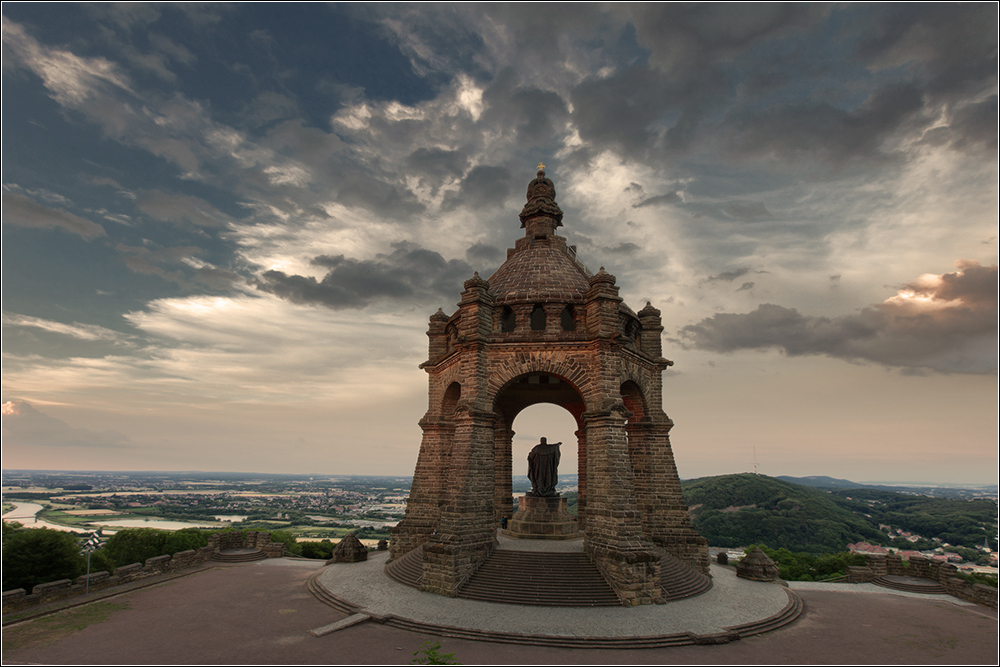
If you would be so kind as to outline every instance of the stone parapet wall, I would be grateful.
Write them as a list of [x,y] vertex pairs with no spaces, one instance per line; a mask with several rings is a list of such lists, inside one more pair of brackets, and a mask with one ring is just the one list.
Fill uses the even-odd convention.
[[284,544],[271,541],[270,532],[254,531],[231,531],[216,533],[210,536],[208,546],[214,552],[229,549],[254,548],[259,549],[271,558],[281,557],[284,552]]
[[[189,550],[170,555],[162,555],[148,559],[143,563],[135,563],[119,567],[112,573],[104,571],[89,574],[89,590],[93,592],[129,583],[150,577],[174,572],[199,565],[210,559],[213,552],[212,547],[203,547],[197,550]],[[82,575],[74,581],[67,579],[35,585],[30,594],[22,588],[3,592],[3,605],[2,610],[4,614],[63,599],[84,595],[88,588],[88,575]]]
[[935,561],[922,557],[912,557],[907,561],[897,554],[882,555],[868,554],[865,562],[875,576],[887,575],[920,577],[936,581],[952,596],[989,607],[993,609],[998,609],[998,589],[965,581],[957,576],[958,570],[954,564]]
[[[133,582],[147,577],[171,573],[197,566],[211,559],[213,554],[223,549],[258,548],[270,558],[281,558],[284,553],[284,544],[271,541],[269,532],[251,531],[218,532],[209,537],[208,545],[199,549],[182,551],[171,555],[162,555],[149,558],[143,563],[133,563],[115,568],[114,573],[103,571],[89,574],[89,590],[96,591]],[[17,611],[37,605],[85,594],[87,590],[88,575],[83,575],[72,581],[67,579],[35,585],[30,594],[22,588],[3,592],[3,613]]]
[[871,567],[859,566],[847,566],[846,579],[848,583],[866,583],[874,580],[877,576]]

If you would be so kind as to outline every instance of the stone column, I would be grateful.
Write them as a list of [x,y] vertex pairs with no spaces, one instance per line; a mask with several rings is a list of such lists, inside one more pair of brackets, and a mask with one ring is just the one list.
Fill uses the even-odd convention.
[[491,553],[496,544],[494,481],[494,413],[476,410],[460,404],[455,417],[455,427],[449,472],[444,495],[446,499],[442,509],[437,532],[424,547],[422,590],[455,597],[461,587]]
[[587,493],[585,549],[619,596],[623,604],[628,606],[664,602],[659,585],[659,557],[643,538],[639,511],[635,502],[633,478],[626,440],[624,409],[598,413],[584,413],[587,447]]
[[646,539],[707,575],[709,571],[708,541],[694,530],[682,492],[669,438],[673,422],[664,417],[664,422],[648,421],[636,425],[636,433],[642,439],[648,473],[648,482],[641,494],[640,506],[642,513],[643,532]]
[[390,529],[390,560],[394,560],[426,542],[437,528],[440,514],[440,506],[438,500],[442,493],[442,473],[448,469],[454,426],[450,420],[432,419],[426,417],[419,422],[424,433],[410,491],[405,518],[396,526]]
[[578,451],[578,506],[577,519],[579,530],[584,532],[586,523],[587,473],[586,474],[587,465],[586,442],[585,429],[575,431],[574,435],[577,437]]
[[515,432],[508,428],[499,416],[495,419],[494,436],[494,466],[496,479],[495,484],[495,520],[498,524],[503,517],[511,518],[513,513],[512,476],[512,440]]

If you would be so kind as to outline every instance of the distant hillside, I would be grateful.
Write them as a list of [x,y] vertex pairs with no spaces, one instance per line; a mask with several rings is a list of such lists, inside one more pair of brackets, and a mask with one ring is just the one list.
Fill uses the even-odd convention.
[[953,484],[933,485],[929,484],[917,485],[873,483],[859,483],[848,480],[823,476],[794,477],[781,475],[775,478],[795,484],[829,490],[858,489],[874,489],[905,494],[913,494],[939,498],[964,500],[997,498],[997,485],[957,485]]
[[894,528],[912,532],[928,540],[936,538],[946,543],[973,548],[982,544],[989,535],[991,545],[996,549],[997,523],[997,503],[990,499],[947,499],[892,492],[869,487],[846,490],[835,490],[831,495],[834,501],[844,509],[866,515],[874,525],[887,524]]
[[690,509],[695,528],[714,546],[734,546],[763,543],[775,548],[784,547],[792,551],[813,552],[834,552],[843,550],[849,543],[860,541],[885,542],[886,538],[868,519],[838,505],[827,492],[769,477],[746,473],[694,479],[682,482],[682,490]]
[[780,475],[774,478],[794,484],[810,487],[837,489],[851,489],[860,487],[865,485],[843,479],[834,478],[827,476],[817,476],[795,477]]

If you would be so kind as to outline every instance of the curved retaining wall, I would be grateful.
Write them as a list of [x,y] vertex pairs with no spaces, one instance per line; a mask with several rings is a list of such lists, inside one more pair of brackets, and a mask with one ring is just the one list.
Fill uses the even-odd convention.
[[954,564],[940,562],[916,556],[910,558],[906,566],[905,559],[895,554],[883,555],[867,554],[865,568],[856,567],[849,568],[848,581],[854,583],[869,581],[879,576],[887,575],[919,577],[936,581],[952,596],[989,607],[993,609],[998,609],[998,589],[979,584],[975,584],[957,577],[958,569]]

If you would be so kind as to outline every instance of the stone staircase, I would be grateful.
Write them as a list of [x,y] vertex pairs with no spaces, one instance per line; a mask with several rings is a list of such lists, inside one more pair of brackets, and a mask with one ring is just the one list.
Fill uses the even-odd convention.
[[875,578],[871,583],[883,587],[907,592],[931,594],[947,594],[947,590],[936,581],[929,579],[914,577],[902,576],[884,575]]
[[704,593],[712,587],[712,579],[670,554],[663,553],[660,560],[661,570],[660,584],[666,601],[688,598]]
[[[457,597],[501,603],[548,606],[616,606],[622,603],[596,567],[583,552],[527,552],[507,550],[496,550],[462,588]],[[669,554],[664,553],[661,558],[661,583],[665,600],[670,601],[696,596],[710,589],[713,580]],[[422,549],[415,549],[386,566],[386,574],[395,580],[412,587],[419,588],[422,574]]]
[[617,606],[621,604],[617,596],[598,570],[583,553],[524,552],[518,551],[496,550],[460,590],[458,597],[483,601],[527,605],[576,607]]
[[212,553],[211,560],[216,562],[231,563],[251,562],[267,558],[267,554],[263,551],[259,549],[247,548],[236,548],[232,549],[225,549]]
[[423,556],[423,549],[419,547],[412,550],[388,564],[385,569],[386,574],[391,578],[401,583],[414,588],[420,588],[422,574]]

